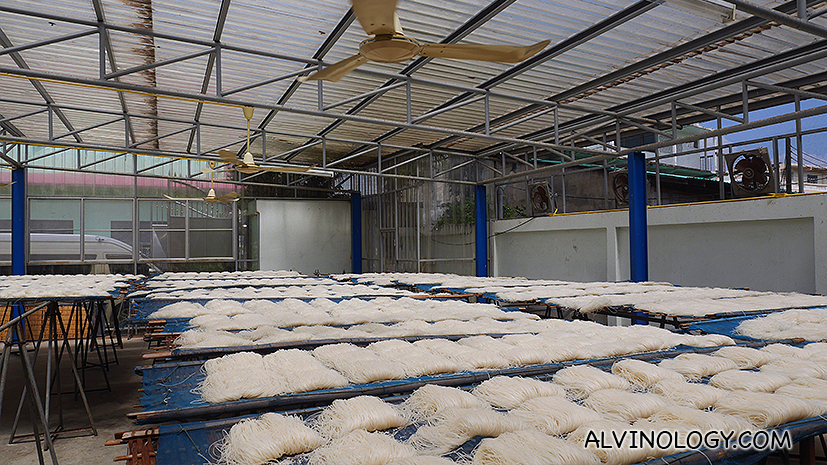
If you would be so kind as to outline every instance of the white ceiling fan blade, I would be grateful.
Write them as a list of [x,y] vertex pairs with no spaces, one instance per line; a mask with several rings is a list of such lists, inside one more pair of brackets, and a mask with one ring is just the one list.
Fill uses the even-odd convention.
[[370,60],[359,54],[357,54],[325,68],[320,71],[308,76],[301,76],[297,78],[298,81],[303,82],[310,80],[323,80],[332,82],[336,82],[349,73],[361,65],[368,62]]
[[178,201],[197,200],[203,200],[199,198],[198,199],[188,198],[175,198],[170,196],[166,194],[163,196],[169,200]]
[[401,26],[398,32],[396,27],[399,23],[395,16],[397,0],[351,0],[353,7],[353,11],[359,22],[362,27],[368,35],[391,35],[396,32],[401,33]]
[[462,59],[471,60],[510,63],[517,63],[526,60],[540,51],[550,43],[549,39],[533,45],[526,46],[485,45],[465,44],[422,44],[422,48],[419,53],[420,56],[428,57]]

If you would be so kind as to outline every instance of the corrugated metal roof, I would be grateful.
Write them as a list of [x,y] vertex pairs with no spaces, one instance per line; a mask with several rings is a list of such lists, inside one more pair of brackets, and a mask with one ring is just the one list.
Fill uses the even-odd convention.
[[[221,55],[221,85],[224,92],[304,69],[349,9],[345,1],[306,0],[296,1],[231,0],[219,41],[226,46],[260,51],[259,55],[223,48]],[[674,8],[667,2],[496,85],[495,92],[533,99],[553,99],[559,94],[727,26]],[[732,38],[566,99],[579,106],[603,110],[821,40],[816,36],[776,25]],[[115,30],[108,33],[119,71],[200,52],[213,40],[222,3],[216,0],[101,0],[107,24],[128,28],[151,29],[155,33],[188,39],[196,44]],[[589,0],[559,1],[526,0],[512,2],[500,13],[469,31],[458,43],[524,45],[550,38],[552,46],[635,4],[628,0]],[[158,139],[137,147],[182,153],[191,145],[191,131],[183,131],[195,121],[196,102],[125,92],[124,98],[130,114],[176,120],[131,119],[137,140]],[[406,34],[423,42],[441,42],[491,3],[484,1],[437,2],[432,0],[400,0],[397,10]],[[89,36],[19,52],[32,70],[88,79],[98,79],[98,35]],[[200,93],[209,58],[202,56],[121,77],[121,82],[189,93]],[[509,64],[442,59],[432,59],[411,75],[418,79],[472,87],[515,67]],[[264,128],[269,133],[267,151],[270,156],[302,145],[336,120],[281,111]],[[87,26],[0,11],[0,27],[15,47],[91,28]],[[200,122],[228,127],[201,128],[201,149],[206,151],[235,142],[230,148],[241,149],[246,121],[237,107],[206,104],[200,114]],[[325,106],[378,89],[389,77],[370,73],[400,73],[409,63],[368,63],[337,83],[323,83]],[[121,113],[121,104],[114,91],[45,81],[43,85],[56,104]],[[85,21],[97,21],[89,0],[17,0],[13,8]],[[423,125],[463,131],[483,124],[484,104],[476,102],[422,121]],[[357,114],[361,117],[405,122],[407,107],[403,87],[384,93]],[[415,118],[449,101],[462,92],[413,82],[411,112]],[[392,126],[348,121],[333,130],[328,136],[362,142],[382,138]],[[355,20],[324,56],[325,63],[334,63],[355,54],[366,34]],[[293,77],[231,95],[241,101],[273,106],[293,84]],[[125,145],[123,122],[108,124],[79,134],[85,143],[119,147]],[[24,79],[0,76],[0,94],[8,98],[42,103],[43,97]],[[820,60],[780,70],[759,79],[777,83],[827,71],[827,62]],[[389,144],[420,147],[447,137],[443,134],[409,128],[383,141]],[[287,102],[287,107],[317,110],[318,85],[311,82],[300,85]],[[45,113],[12,122],[27,138],[45,140],[49,137]],[[501,137],[515,138],[553,125],[552,115],[543,115],[497,133]],[[102,124],[117,116],[69,110],[63,112],[76,129]],[[492,119],[525,107],[529,104],[492,96],[489,107]],[[695,103],[740,93],[737,84],[697,94],[686,102]],[[328,160],[342,156],[359,146],[353,142],[327,142]],[[34,110],[19,103],[0,101],[0,115],[7,117]],[[492,140],[466,139],[451,144],[458,149],[473,151],[492,145]],[[322,147],[316,146],[301,154],[299,161],[318,162]],[[560,109],[560,123],[584,116],[582,112]],[[216,95],[216,67],[208,76],[207,94]],[[259,127],[268,111],[259,108],[251,122],[254,129]],[[17,67],[10,55],[2,55],[0,67]],[[669,110],[668,102],[646,110],[648,114]],[[759,6],[776,7],[782,2],[755,0]],[[344,112],[356,105],[356,100],[331,111]],[[67,132],[55,117],[55,135]],[[827,28],[827,18],[812,18],[813,23]],[[271,57],[268,53],[296,57],[299,61]],[[736,21],[749,17],[739,11]],[[262,151],[258,141],[252,150]]]

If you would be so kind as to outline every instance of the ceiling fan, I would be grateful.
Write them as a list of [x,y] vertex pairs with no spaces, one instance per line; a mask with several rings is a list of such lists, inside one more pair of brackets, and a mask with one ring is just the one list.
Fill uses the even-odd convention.
[[221,196],[217,196],[213,187],[213,173],[217,172],[216,167],[216,162],[212,161],[208,161],[210,168],[206,168],[202,169],[202,173],[210,173],[210,188],[206,197],[200,199],[184,198],[174,198],[168,195],[164,194],[167,199],[176,201],[197,200],[202,200],[208,202],[212,202],[229,203],[239,201],[238,195],[235,191]]
[[263,171],[294,173],[329,177],[333,177],[333,173],[329,171],[315,169],[315,165],[309,167],[292,165],[267,166],[257,165],[254,158],[254,154],[250,152],[250,124],[254,111],[254,107],[243,106],[244,115],[247,121],[247,141],[246,146],[247,150],[242,159],[239,159],[235,151],[229,150],[220,150],[218,153],[220,158],[224,161],[232,165],[234,170],[246,174],[254,174]]
[[323,80],[335,82],[361,65],[371,61],[385,63],[404,62],[416,56],[510,63],[517,63],[529,58],[550,44],[549,39],[529,46],[458,44],[441,44],[421,43],[414,39],[404,35],[396,10],[397,0],[351,0],[353,6],[352,10],[365,32],[372,36],[360,43],[359,53],[308,76],[301,76],[297,78],[301,83],[310,80]]

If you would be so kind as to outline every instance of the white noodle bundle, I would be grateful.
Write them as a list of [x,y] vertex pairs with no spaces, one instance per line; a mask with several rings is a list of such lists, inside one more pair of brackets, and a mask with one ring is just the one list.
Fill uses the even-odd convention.
[[662,397],[651,393],[638,393],[615,389],[602,389],[593,393],[584,401],[583,405],[603,414],[605,418],[623,420],[628,422],[647,417],[669,405],[668,401]]
[[814,414],[821,415],[827,414],[827,380],[806,377],[802,377],[794,381],[790,384],[777,389],[776,394],[784,395],[801,399],[805,399],[809,401],[814,401],[811,405]]
[[345,343],[322,346],[313,350],[313,355],[323,363],[341,373],[351,382],[355,384],[364,384],[376,381],[381,381],[405,378],[405,368],[400,364],[381,359],[376,353],[370,350]]
[[684,380],[677,380],[665,379],[657,383],[650,388],[651,392],[662,396],[677,404],[698,409],[705,409],[710,407],[719,399],[727,394],[727,391],[704,384],[698,383],[691,383]]
[[823,361],[827,361],[827,343],[821,342],[816,343],[810,343],[802,348],[810,354],[809,359]]
[[719,413],[733,415],[741,417],[758,427],[763,428],[783,424],[810,417],[813,413],[812,409],[807,401],[792,397],[776,394],[745,391],[733,391],[714,403],[714,411]]
[[534,428],[546,434],[553,435],[561,435],[571,432],[583,424],[596,420],[601,419],[600,414],[588,408],[583,407],[564,398],[556,397],[537,397],[526,401],[518,407],[508,413],[515,421]]
[[230,317],[225,315],[215,314],[204,314],[190,319],[189,324],[191,327],[209,330],[220,330],[233,329],[232,326]]
[[631,388],[630,382],[616,375],[611,374],[594,367],[587,365],[579,365],[566,368],[555,373],[552,381],[566,389],[567,393],[576,399],[581,399],[587,397],[594,392],[603,389],[616,389],[627,390]]
[[231,316],[250,312],[239,302],[234,300],[223,300],[217,299],[215,300],[211,300],[204,304],[204,308],[218,314]]
[[474,395],[496,407],[506,409],[513,409],[527,400],[535,397],[558,396],[565,396],[565,391],[560,387],[551,383],[545,382],[530,378],[497,376],[482,383],[471,391]]
[[682,406],[669,406],[655,413],[646,419],[634,424],[655,423],[677,424],[692,427],[695,429],[703,431],[718,431],[738,433],[749,430],[753,427],[749,422],[739,417]]
[[444,410],[456,408],[479,408],[488,407],[488,404],[468,392],[455,388],[429,384],[419,388],[404,402],[403,407],[414,420],[424,420],[434,418],[441,414]]
[[233,425],[225,439],[217,446],[220,451],[220,459],[218,463],[222,465],[257,465],[269,463],[287,455],[293,455],[311,451],[324,444],[324,439],[297,418],[292,416],[284,416],[277,413],[267,413],[255,419],[245,419]]
[[588,450],[559,438],[554,437],[535,431],[523,430],[514,432],[507,432],[496,438],[486,438],[481,441],[473,456],[472,465],[599,465],[601,460]]
[[827,376],[827,365],[812,361],[796,358],[784,357],[776,360],[761,367],[761,372],[770,372],[785,375],[791,379],[795,379],[803,377],[823,378]]
[[406,458],[391,462],[387,465],[455,465],[455,462],[445,458],[437,456],[418,456],[414,457]]
[[481,351],[489,351],[500,355],[508,360],[512,366],[523,366],[547,363],[551,361],[544,351],[514,346],[503,342],[488,336],[481,335],[461,339],[456,343],[466,346],[474,348]]
[[659,366],[635,359],[626,359],[614,363],[612,367],[612,373],[625,379],[638,388],[648,388],[662,380],[667,379],[682,381],[684,380],[682,375],[674,371],[659,367]]
[[416,452],[409,446],[399,442],[389,435],[382,433],[372,433],[362,430],[355,430],[347,435],[334,441],[328,445],[317,449],[311,454],[309,464],[314,465],[385,465],[396,460],[415,456]]
[[746,336],[758,339],[774,340],[798,338],[810,341],[818,341],[824,339],[827,332],[827,307],[808,309],[795,309],[769,314],[768,316],[744,321],[738,327],[736,331]]
[[396,364],[402,365],[405,371],[406,376],[411,377],[418,377],[428,375],[443,373],[450,373],[458,371],[458,365],[445,357],[433,353],[424,348],[418,347],[408,342],[397,340],[388,340],[370,344],[368,348],[378,354],[380,358]]
[[475,436],[496,437],[505,432],[517,429],[516,423],[506,415],[495,411],[489,407],[483,408],[457,408],[445,409],[432,419],[432,423],[420,427],[408,441],[417,450],[433,454],[444,454],[460,446]]
[[681,374],[689,380],[698,380],[702,378],[716,374],[720,372],[737,368],[736,364],[731,360],[725,358],[693,353],[683,353],[672,359],[668,359],[664,360],[659,363],[660,367],[672,370]]
[[693,347],[707,347],[730,346],[735,346],[735,341],[730,337],[725,335],[715,334],[708,334],[704,335],[685,335],[681,341],[682,344]]
[[415,346],[424,348],[433,353],[443,356],[456,363],[460,369],[464,370],[505,368],[509,366],[509,361],[501,355],[488,351],[474,349],[470,347],[461,345],[444,339],[427,339],[414,342]]
[[709,385],[723,389],[730,390],[743,390],[757,392],[773,392],[780,387],[790,383],[791,379],[781,374],[772,371],[764,372],[758,372],[739,370],[729,370],[714,375],[709,381]]
[[759,367],[776,359],[773,355],[753,348],[743,347],[735,346],[737,347],[725,347],[718,350],[713,353],[714,356],[723,357],[731,360],[741,369],[751,369]]
[[199,304],[184,301],[180,301],[163,307],[149,315],[149,319],[189,318],[195,317],[205,313],[204,307]]
[[239,335],[224,331],[206,330],[196,329],[198,330],[188,330],[180,334],[174,341],[174,346],[181,348],[200,348],[223,347],[235,347],[239,346],[252,345],[252,341]]
[[282,374],[287,386],[287,392],[295,393],[348,386],[348,380],[336,371],[327,368],[307,352],[295,349],[282,350],[263,356],[263,362],[269,371]]
[[359,396],[349,399],[338,399],[333,401],[331,405],[323,410],[315,419],[315,429],[320,432],[323,436],[334,439],[339,438],[356,429],[362,429],[368,431],[379,431],[403,426],[408,422],[393,406],[376,397],[368,396]]
[[[648,459],[669,455],[675,451],[671,448],[662,449],[657,447],[650,447],[648,443],[637,441],[632,441],[629,436],[628,431],[642,431],[651,428],[657,432],[665,430],[662,425],[653,428],[652,425],[631,426],[627,423],[607,420],[599,420],[582,425],[566,437],[568,441],[597,455],[603,463],[624,465],[642,462]],[[675,429],[668,428],[673,431],[681,431],[686,429],[677,424]],[[617,445],[614,438],[620,438],[622,435],[626,439]],[[601,447],[596,441],[610,445],[610,447]]]
[[[204,401],[212,403],[225,402],[248,398],[271,397],[285,392],[287,388],[286,381],[280,373],[268,370],[259,354],[248,352],[242,352],[208,360],[203,364],[204,379],[196,390],[201,396]],[[238,378],[242,372],[243,379]]]
[[781,357],[793,357],[803,359],[808,359],[812,353],[801,348],[779,343],[774,343],[761,348],[761,351]]

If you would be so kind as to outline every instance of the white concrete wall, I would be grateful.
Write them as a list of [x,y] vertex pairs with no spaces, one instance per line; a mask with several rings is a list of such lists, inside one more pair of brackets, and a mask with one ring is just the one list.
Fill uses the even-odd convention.
[[260,223],[260,270],[286,270],[291,269],[306,274],[311,274],[316,270],[325,273],[350,272],[352,268],[351,255],[351,213],[349,201],[331,200],[260,200],[256,202]]
[[[789,196],[781,198],[756,199],[648,208],[649,278],[654,281],[664,281],[687,286],[714,286],[827,294],[827,194]],[[629,279],[628,210],[609,212],[538,217],[511,231],[502,233],[527,219],[494,221],[491,225],[491,268],[493,276],[517,276],[578,281],[621,281]]]

